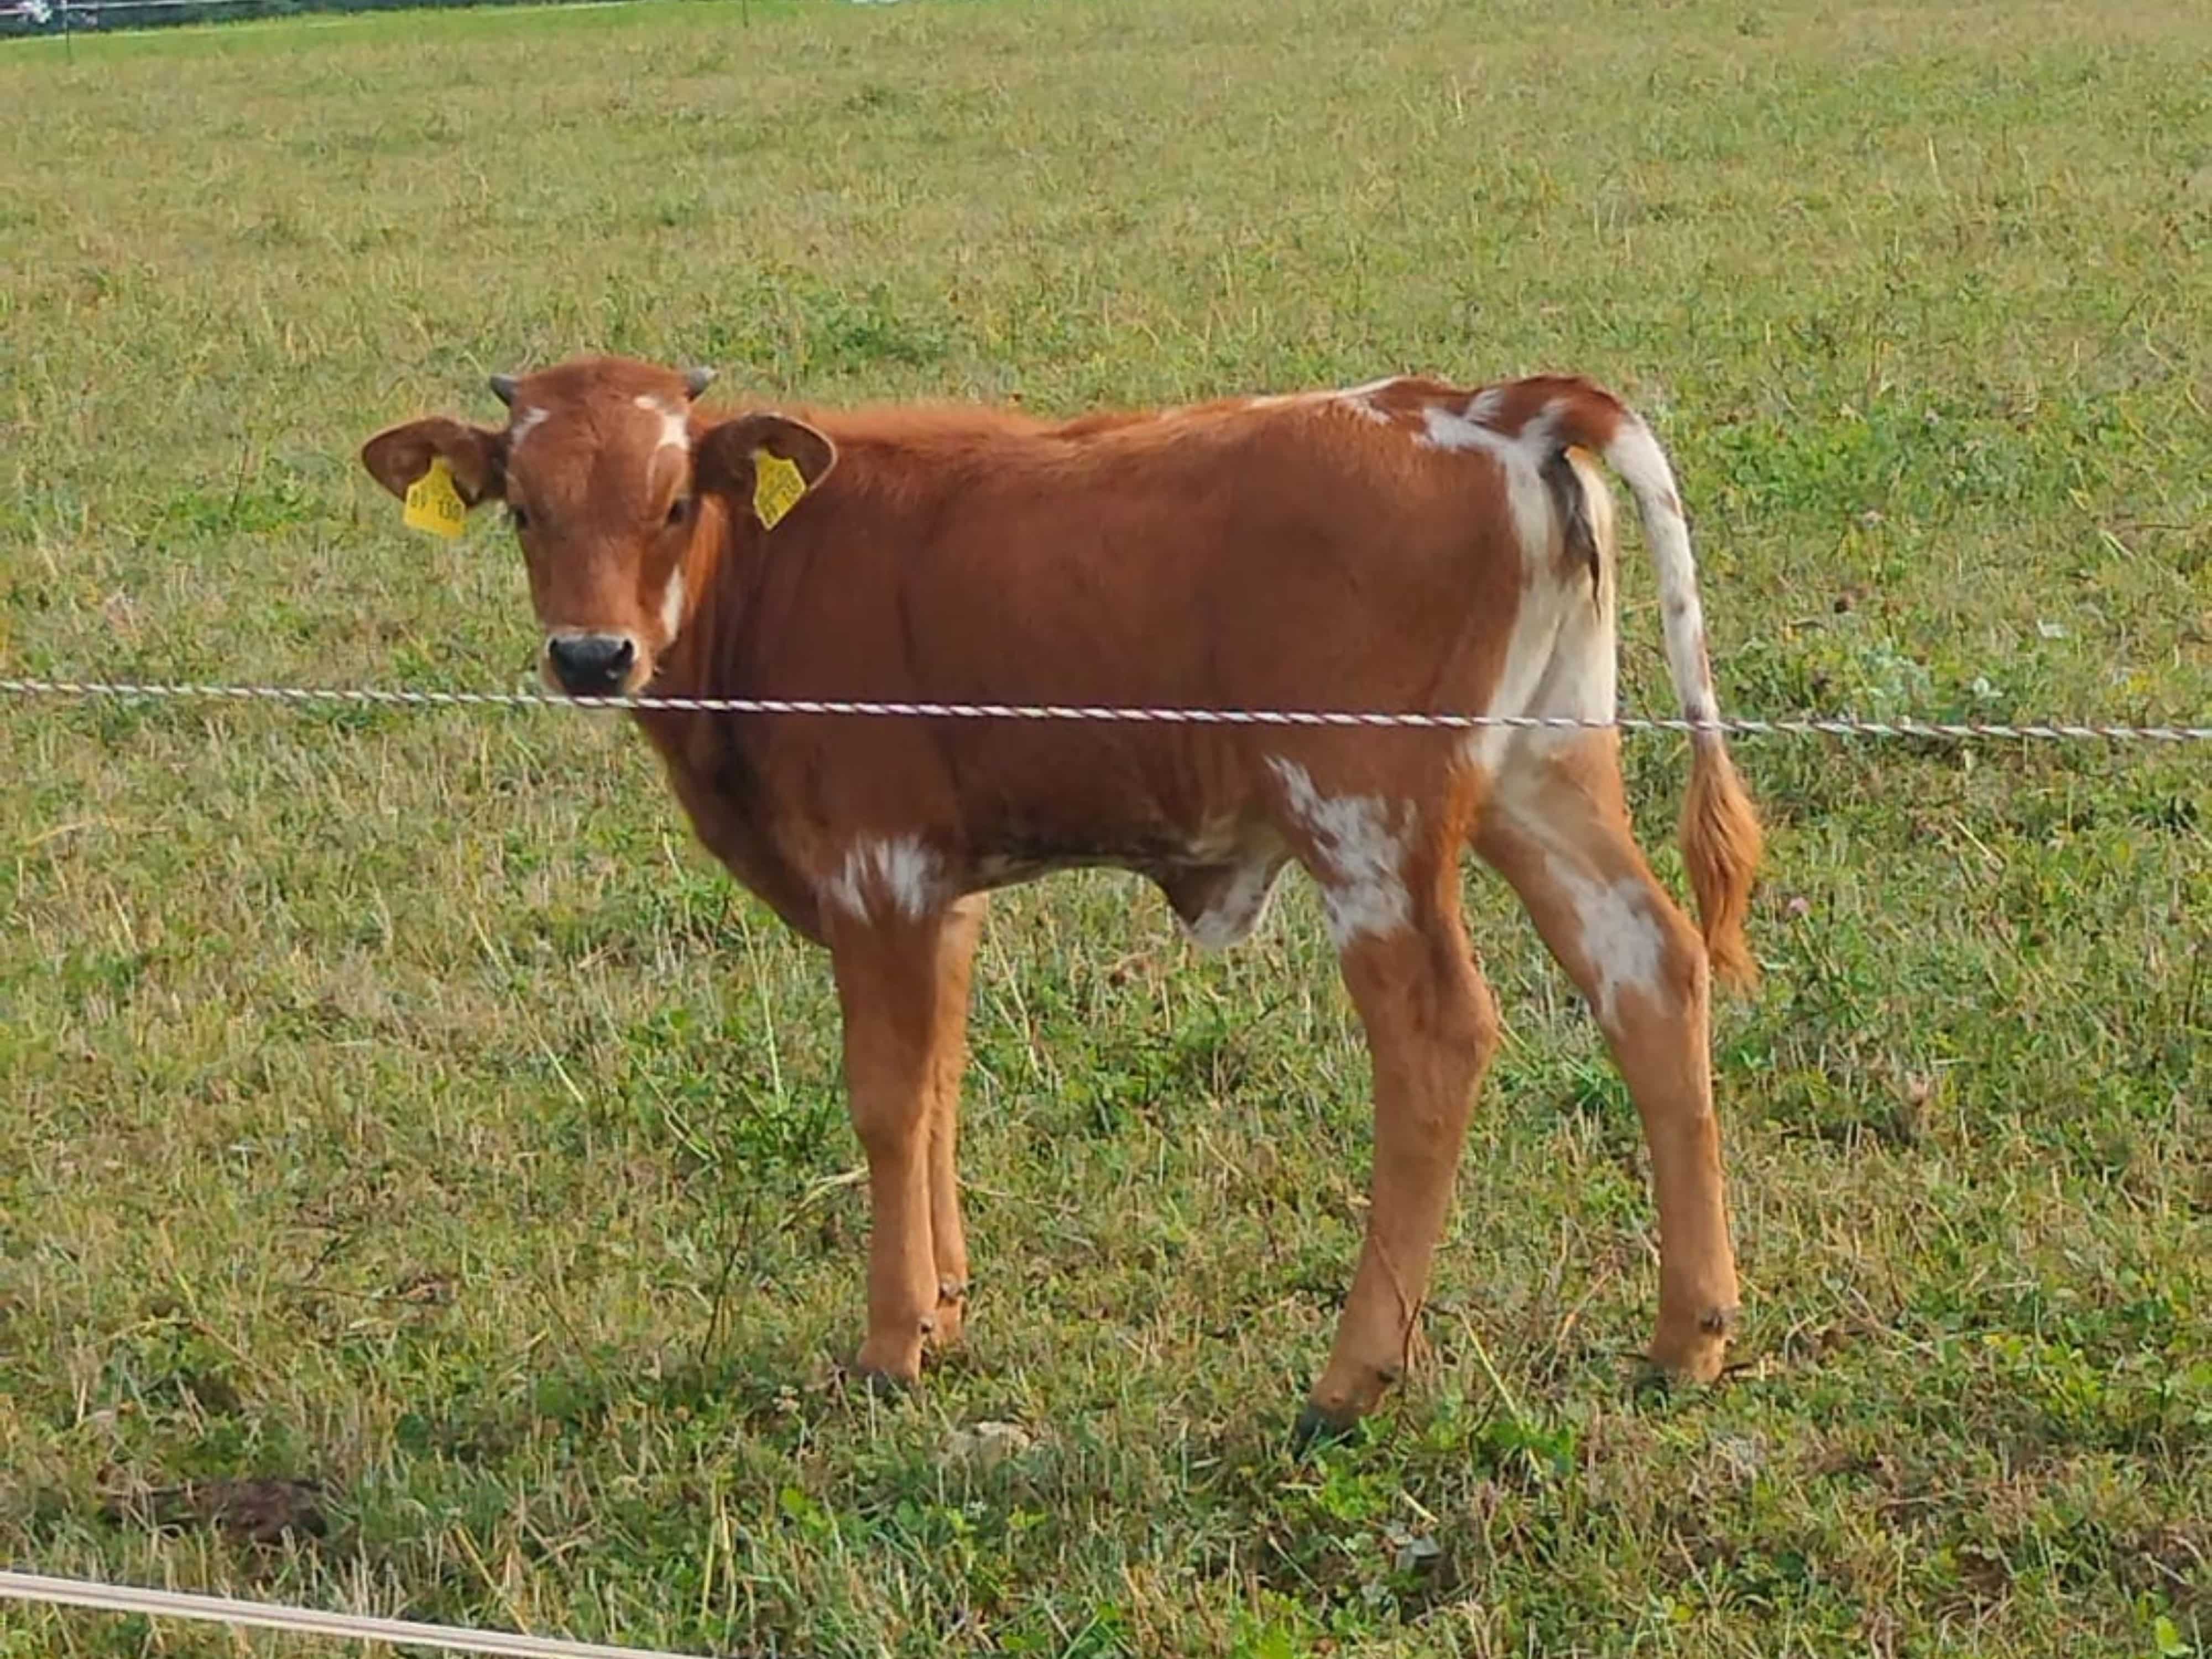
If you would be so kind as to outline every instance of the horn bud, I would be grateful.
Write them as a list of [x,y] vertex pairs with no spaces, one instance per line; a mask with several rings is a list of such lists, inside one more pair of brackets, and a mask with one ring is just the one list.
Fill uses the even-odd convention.
[[489,387],[505,406],[512,408],[518,387],[517,379],[511,375],[496,374],[489,377]]
[[716,378],[717,371],[711,367],[697,366],[684,370],[683,377],[688,397],[696,400]]

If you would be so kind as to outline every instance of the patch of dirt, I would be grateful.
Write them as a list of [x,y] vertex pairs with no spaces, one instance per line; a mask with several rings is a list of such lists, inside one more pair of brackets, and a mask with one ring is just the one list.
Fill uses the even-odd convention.
[[158,1530],[179,1531],[196,1527],[214,1528],[232,1540],[264,1547],[281,1544],[288,1536],[320,1538],[328,1532],[328,1522],[321,1506],[322,1489],[316,1481],[277,1478],[212,1480],[108,1498],[101,1506],[102,1517],[113,1523],[149,1525]]

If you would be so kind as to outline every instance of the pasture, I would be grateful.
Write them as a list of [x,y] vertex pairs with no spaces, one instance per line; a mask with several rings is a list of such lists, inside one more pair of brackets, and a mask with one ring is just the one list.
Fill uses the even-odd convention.
[[[1100,873],[1004,895],[981,956],[963,1149],[977,1285],[967,1345],[907,1398],[848,1388],[866,1225],[826,968],[696,849],[641,739],[610,714],[9,702],[0,732],[0,1565],[733,1655],[2193,1655],[2212,1637],[2212,750],[1744,738],[1734,749],[1771,837],[1752,931],[1765,985],[1717,1012],[1714,1059],[1746,1297],[1736,1368],[1714,1389],[1652,1394],[1634,1363],[1656,1297],[1639,1130],[1589,1021],[1500,883],[1469,862],[1468,911],[1509,1033],[1480,1102],[1417,1372],[1355,1443],[1295,1462],[1286,1440],[1353,1266],[1369,1155],[1367,1063],[1308,887],[1237,954],[1200,957],[1150,888]],[[1434,373],[1589,372],[1644,410],[1674,455],[1693,520],[1722,703],[1732,713],[2203,720],[2212,696],[2212,19],[2187,6],[1251,0],[753,5],[377,16],[21,46],[1,53],[0,674],[484,689],[526,684],[538,644],[512,540],[490,514],[452,544],[410,534],[353,457],[376,427],[427,410],[495,416],[482,377],[595,349],[715,365],[733,383],[830,401],[951,394],[1057,411]],[[293,1653],[294,1642],[0,1605],[0,1656]],[[1670,713],[1650,571],[1632,532],[1624,571],[1624,704]],[[1677,892],[1680,743],[1626,740],[1640,834]],[[300,1528],[258,1540],[225,1480],[287,1504]]]

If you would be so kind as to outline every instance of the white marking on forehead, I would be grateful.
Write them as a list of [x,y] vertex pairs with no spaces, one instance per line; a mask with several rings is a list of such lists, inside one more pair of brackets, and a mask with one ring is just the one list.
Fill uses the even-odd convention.
[[533,406],[515,411],[509,430],[508,443],[510,457],[519,450],[525,438],[550,417],[550,411],[544,408]]
[[688,416],[684,410],[672,408],[661,398],[649,394],[641,394],[634,398],[634,404],[641,410],[659,416],[663,423],[661,437],[656,448],[675,447],[689,452]]
[[911,835],[856,842],[848,852],[839,872],[826,884],[826,896],[855,920],[870,920],[872,897],[887,900],[896,913],[908,919],[918,919],[932,909],[943,882],[939,859],[915,836]]
[[660,611],[663,650],[677,638],[684,618],[687,591],[684,569],[680,566],[673,571],[663,592]]
[[1277,757],[1267,763],[1285,787],[1290,811],[1313,839],[1320,868],[1314,872],[1322,888],[1325,921],[1333,943],[1340,951],[1358,938],[1403,930],[1410,919],[1410,898],[1401,871],[1406,850],[1405,836],[1392,826],[1398,813],[1388,801],[1375,796],[1324,797],[1304,767]]

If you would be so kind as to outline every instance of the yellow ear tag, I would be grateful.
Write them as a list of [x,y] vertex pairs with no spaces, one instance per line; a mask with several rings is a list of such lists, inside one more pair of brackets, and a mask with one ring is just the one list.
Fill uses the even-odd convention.
[[805,495],[807,486],[799,467],[789,459],[773,454],[764,449],[757,449],[753,454],[756,481],[754,504],[756,513],[763,528],[773,528]]
[[440,456],[434,458],[426,474],[409,488],[405,497],[403,520],[406,526],[451,539],[462,535],[468,507],[457,490],[447,460]]

